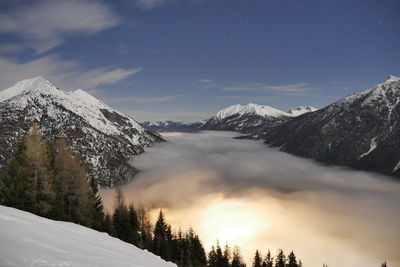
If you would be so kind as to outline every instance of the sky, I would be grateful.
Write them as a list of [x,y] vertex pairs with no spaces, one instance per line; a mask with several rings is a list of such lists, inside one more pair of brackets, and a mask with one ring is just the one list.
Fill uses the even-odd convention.
[[[131,182],[121,187],[127,203],[140,204],[151,209],[155,222],[159,209],[163,210],[167,220],[175,230],[193,227],[199,235],[208,251],[218,238],[221,244],[239,245],[246,260],[249,264],[257,248],[265,255],[268,248],[274,253],[281,248],[287,253],[293,250],[306,267],[321,267],[323,263],[335,267],[375,267],[386,261],[389,266],[400,266],[400,257],[398,250],[400,243],[400,215],[398,211],[400,200],[400,184],[391,178],[379,174],[352,170],[344,168],[323,166],[311,160],[297,157],[266,146],[260,141],[232,139],[236,134],[231,132],[212,132],[192,134],[171,133],[163,136],[169,141],[158,144],[132,160],[132,164],[141,171]],[[115,189],[103,189],[101,192],[104,205],[110,212],[115,204]]]
[[285,111],[300,105],[312,105],[319,108],[335,101],[344,96],[364,90],[385,80],[389,74],[400,76],[400,20],[398,16],[400,5],[398,0],[120,0],[67,0],[0,0],[0,90],[6,89],[18,81],[40,75],[45,77],[64,90],[84,89],[109,105],[130,115],[139,121],[150,120],[171,120],[194,121],[205,119],[221,109],[231,105],[253,103],[271,106]]

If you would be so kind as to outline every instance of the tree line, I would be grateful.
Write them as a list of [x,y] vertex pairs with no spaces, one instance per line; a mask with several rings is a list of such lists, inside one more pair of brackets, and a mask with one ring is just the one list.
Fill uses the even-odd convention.
[[104,214],[101,199],[94,181],[88,179],[87,173],[84,165],[79,155],[70,150],[66,140],[60,139],[53,142],[43,142],[40,134],[36,126],[33,126],[28,135],[20,137],[17,143],[14,156],[9,162],[7,167],[0,175],[0,203],[4,205],[27,211],[45,217],[57,220],[69,221],[100,230]]
[[[27,211],[47,218],[77,223],[101,231],[106,232],[110,235],[160,256],[162,259],[176,263],[180,267],[246,267],[238,246],[231,248],[227,244],[222,248],[218,241],[207,254],[202,242],[193,229],[184,232],[180,229],[172,232],[172,227],[166,221],[164,214],[161,209],[155,224],[151,223],[147,210],[140,206],[135,207],[132,203],[126,206],[121,190],[116,188],[114,211],[110,214],[105,212],[97,185],[93,179],[89,179],[83,162],[80,155],[70,150],[66,140],[62,139],[44,142],[36,126],[33,126],[28,135],[21,135],[16,145],[14,156],[9,162],[5,170],[0,173],[0,204]],[[274,257],[269,250],[263,256],[258,249],[253,258],[252,267],[303,267],[302,261],[297,259],[293,251],[286,256],[282,249]],[[380,267],[387,267],[385,262]]]
[[[207,254],[199,237],[192,228],[185,232],[180,229],[174,232],[170,224],[168,224],[161,209],[159,213],[154,227],[148,219],[147,211],[142,208],[136,209],[133,204],[126,205],[120,189],[116,189],[115,206],[115,210],[109,220],[111,222],[106,230],[109,234],[122,240],[133,244],[141,248],[146,249],[161,257],[162,259],[176,263],[180,267],[246,267],[238,246],[232,248],[227,244],[222,248],[218,241]],[[293,251],[287,257],[281,249],[274,259],[269,250],[263,258],[259,251],[257,250],[251,267],[299,267],[303,266],[301,260],[297,260]]]

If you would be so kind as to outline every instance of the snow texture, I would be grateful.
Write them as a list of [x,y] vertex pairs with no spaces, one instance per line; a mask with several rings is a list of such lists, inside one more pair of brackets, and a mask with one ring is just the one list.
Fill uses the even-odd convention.
[[[42,102],[40,106],[50,106],[48,101],[55,102],[68,110],[85,119],[87,123],[100,132],[110,135],[124,136],[124,138],[129,139],[133,145],[139,145],[138,136],[129,136],[122,132],[111,122],[104,116],[101,110],[105,109],[112,113],[116,113],[124,117],[124,115],[113,109],[84,91],[80,89],[71,92],[67,92],[60,90],[43,77],[39,76],[34,78],[21,81],[9,88],[0,92],[0,102],[7,101],[16,108],[20,110],[26,108],[31,101],[38,99]],[[144,133],[144,128],[139,125],[136,121],[128,117],[131,125],[140,133]]]
[[309,112],[313,112],[317,110],[319,110],[318,109],[312,106],[300,106],[289,110],[288,113],[295,117]]
[[162,140],[160,136],[151,132],[140,125],[133,119],[106,105],[106,104],[80,89],[68,92],[59,89],[43,77],[39,76],[34,78],[21,81],[10,88],[0,92],[0,147],[0,168],[4,168],[11,157],[20,133],[27,132],[33,124],[37,125],[45,140],[54,140],[60,138],[65,138],[73,151],[79,152],[86,164],[90,177],[94,178],[100,186],[109,187],[126,182],[136,170],[128,163],[133,156],[144,152],[144,148]]
[[103,233],[72,223],[51,220],[26,212],[16,209],[3,206],[0,206],[0,234],[1,238],[0,247],[0,266],[16,266],[20,267],[35,266],[40,266],[45,267],[49,266],[96,267],[164,267],[176,267],[174,263],[166,262],[159,257],[151,253]]
[[361,92],[347,96],[321,109],[290,120],[286,124],[279,125],[263,137],[267,144],[278,147],[283,151],[331,164],[342,165],[385,174],[400,177],[400,123],[400,78],[390,75],[385,81]]
[[273,108],[269,106],[264,106],[251,103],[249,104],[244,106],[240,105],[241,104],[231,106],[221,110],[216,114],[215,119],[222,120],[228,117],[239,114],[240,116],[247,115],[251,114],[252,115],[275,117],[275,118],[285,116],[291,116],[291,115],[283,111]]

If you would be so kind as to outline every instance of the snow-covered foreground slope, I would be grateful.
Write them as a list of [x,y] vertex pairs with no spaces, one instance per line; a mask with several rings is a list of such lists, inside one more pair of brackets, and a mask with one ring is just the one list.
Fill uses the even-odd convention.
[[103,233],[75,224],[71,223],[55,221],[40,217],[27,212],[3,206],[0,206],[0,266],[16,266],[20,267],[31,266],[69,266],[90,267],[95,266],[114,267],[122,267],[126,266],[135,267],[160,267],[167,266],[172,267],[177,265],[169,262],[166,262],[155,255]]

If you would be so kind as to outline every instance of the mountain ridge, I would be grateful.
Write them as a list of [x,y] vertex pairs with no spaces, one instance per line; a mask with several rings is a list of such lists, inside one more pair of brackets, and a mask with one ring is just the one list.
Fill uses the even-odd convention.
[[[245,134],[250,134],[254,137],[264,134],[271,128],[281,124],[284,122],[297,115],[291,114],[287,112],[267,106],[258,105],[258,104],[249,103],[248,105],[234,105],[223,109],[217,112],[216,115],[208,119],[200,128],[203,130],[215,130],[236,131]],[[309,112],[309,111],[306,110],[302,113]]]
[[296,117],[272,129],[262,137],[266,143],[283,151],[300,156],[314,159],[318,161],[330,164],[346,166],[369,171],[374,171],[385,174],[400,177],[400,126],[398,122],[400,118],[400,79],[391,75],[387,80],[361,92],[347,96],[319,110]]
[[57,138],[66,138],[72,150],[77,151],[81,154],[91,175],[101,186],[110,187],[127,181],[137,170],[128,163],[132,156],[144,152],[144,148],[162,140],[160,136],[144,128],[133,119],[108,106],[86,92],[80,89],[74,91],[66,92],[58,88],[44,78],[40,76],[34,78],[21,81],[9,88],[0,92],[0,145],[4,148],[0,153],[0,167],[4,167],[12,155],[15,144],[21,132],[26,133],[33,124],[37,125],[45,140],[53,140]]

